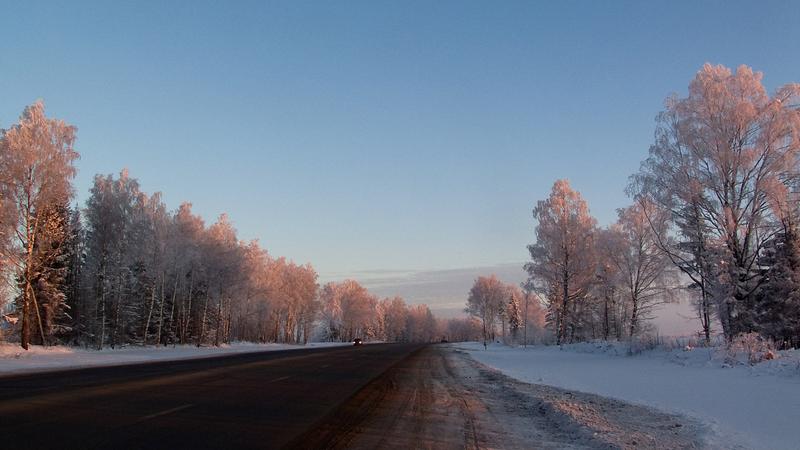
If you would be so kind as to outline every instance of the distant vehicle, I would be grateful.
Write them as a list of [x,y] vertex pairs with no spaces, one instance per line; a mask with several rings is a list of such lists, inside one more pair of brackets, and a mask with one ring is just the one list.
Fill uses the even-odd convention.
[[448,340],[446,338],[442,338],[440,342],[441,343],[448,343]]
[[354,338],[353,345],[355,346],[359,346],[363,344],[362,339],[358,338],[356,338],[355,340]]

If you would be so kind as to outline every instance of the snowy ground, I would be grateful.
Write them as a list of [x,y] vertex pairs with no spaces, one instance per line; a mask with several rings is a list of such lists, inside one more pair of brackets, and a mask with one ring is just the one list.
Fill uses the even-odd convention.
[[610,397],[696,418],[709,426],[713,434],[709,442],[715,447],[736,447],[774,449],[800,449],[800,428],[796,425],[800,416],[800,351],[783,352],[780,359],[755,365],[729,365],[714,349],[701,349],[665,351],[651,351],[628,357],[623,345],[595,343],[558,347],[554,346],[544,347],[513,348],[492,344],[486,352],[480,343],[458,343],[451,346],[468,351],[476,360],[521,381],[552,386]]
[[4,375],[96,366],[103,366],[153,361],[186,359],[240,353],[308,348],[349,345],[351,343],[310,343],[306,345],[237,343],[218,347],[198,347],[189,345],[172,347],[128,347],[120,349],[88,350],[61,346],[47,347],[32,346],[30,350],[26,351],[13,344],[0,343],[0,376]]

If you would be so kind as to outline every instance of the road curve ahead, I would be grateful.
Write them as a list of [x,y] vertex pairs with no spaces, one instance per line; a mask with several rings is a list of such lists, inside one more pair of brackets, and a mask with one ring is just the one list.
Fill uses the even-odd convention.
[[268,352],[189,360],[86,369],[0,378],[0,436],[15,449],[34,448],[70,449],[183,448],[281,448],[331,418],[330,414],[353,397],[360,389],[423,346],[408,344],[379,344],[362,346]]

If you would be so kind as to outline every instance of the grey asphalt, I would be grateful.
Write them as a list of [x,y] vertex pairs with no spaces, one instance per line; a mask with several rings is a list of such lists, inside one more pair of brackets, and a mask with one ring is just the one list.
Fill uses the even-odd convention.
[[392,369],[424,346],[413,344],[378,344],[371,345],[250,353],[219,357],[96,368],[0,377],[0,439],[4,448],[14,449],[41,448],[51,449],[268,448],[314,448],[315,444],[304,445],[304,440],[314,435],[314,430],[328,422],[369,383]]

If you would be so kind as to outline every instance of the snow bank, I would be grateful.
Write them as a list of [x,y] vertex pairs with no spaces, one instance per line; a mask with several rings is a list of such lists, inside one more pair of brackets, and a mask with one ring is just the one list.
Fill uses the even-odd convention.
[[531,383],[543,384],[601,395],[694,417],[708,424],[716,435],[713,443],[722,447],[740,445],[750,448],[779,449],[800,449],[800,428],[796,424],[800,417],[800,351],[781,352],[780,358],[755,365],[733,364],[716,349],[655,350],[632,356],[627,356],[627,347],[621,344],[593,343],[564,346],[512,348],[494,344],[485,352],[481,343],[461,343],[452,346],[468,351],[473,358],[514,378]]
[[161,347],[127,347],[119,349],[89,350],[61,346],[45,347],[33,346],[27,351],[22,349],[17,345],[0,343],[0,375],[37,372],[53,370],[157,361],[187,359],[241,353],[350,345],[350,343],[310,343],[306,345],[237,343],[218,347],[198,347],[189,345]]

